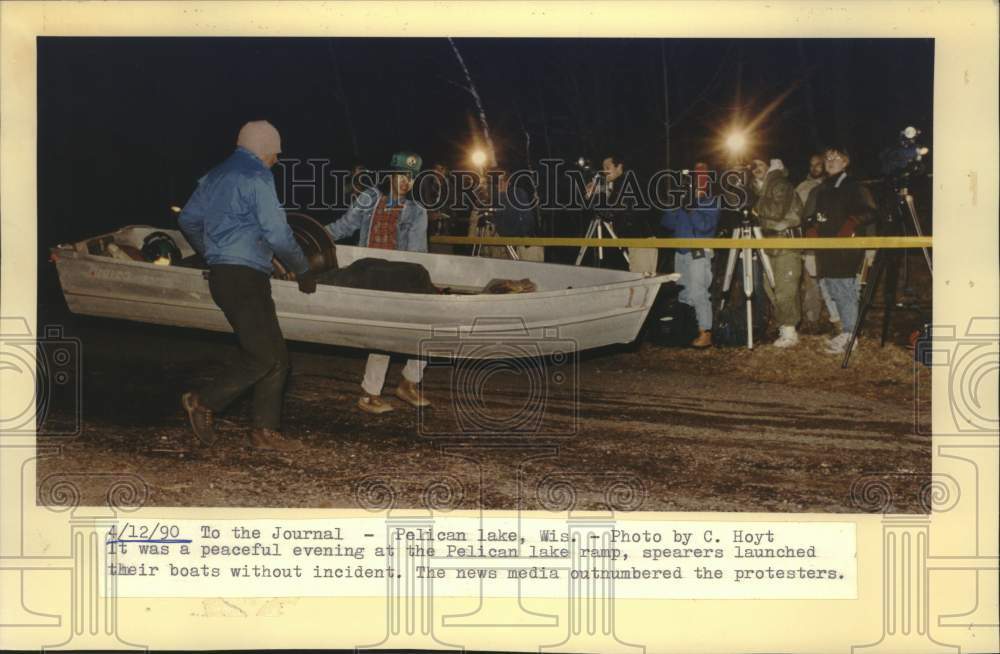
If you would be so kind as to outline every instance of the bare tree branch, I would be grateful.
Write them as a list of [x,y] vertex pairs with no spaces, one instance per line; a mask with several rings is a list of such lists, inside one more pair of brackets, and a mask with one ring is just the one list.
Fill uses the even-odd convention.
[[497,163],[495,149],[490,135],[488,123],[481,97],[479,94],[468,68],[459,50],[451,37],[446,37],[463,71],[468,83],[468,87],[467,91],[471,94],[475,102],[478,112],[481,126],[491,166],[495,167]]

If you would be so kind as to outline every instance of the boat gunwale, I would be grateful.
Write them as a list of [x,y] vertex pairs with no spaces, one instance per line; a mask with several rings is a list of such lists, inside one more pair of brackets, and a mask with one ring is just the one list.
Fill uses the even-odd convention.
[[[677,281],[681,276],[676,273],[665,273],[649,274],[637,273],[645,276],[629,280],[623,280],[595,286],[584,286],[523,293],[503,293],[499,294],[471,293],[446,294],[442,293],[410,293],[338,286],[327,284],[318,284],[316,294],[344,293],[364,297],[421,299],[451,302],[507,301],[538,300],[588,293],[666,284]],[[154,268],[169,274],[182,274],[197,275],[203,278],[208,269],[177,266],[162,266],[147,262],[116,259],[77,250],[74,244],[61,244],[50,248],[52,253],[58,253],[59,257],[93,261],[98,264],[116,266],[135,266],[145,269]],[[297,282],[271,278],[272,284],[278,284],[278,288],[295,285]],[[116,233],[112,232],[82,240],[87,241]]]

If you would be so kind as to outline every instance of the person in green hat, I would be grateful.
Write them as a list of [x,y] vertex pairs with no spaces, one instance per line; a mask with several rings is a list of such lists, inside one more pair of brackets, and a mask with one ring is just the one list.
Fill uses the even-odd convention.
[[[367,188],[355,198],[346,214],[325,227],[336,241],[359,232],[358,246],[380,249],[427,252],[427,213],[425,208],[409,196],[414,180],[422,165],[422,158],[414,152],[398,152],[391,157],[390,165],[391,173],[379,188]],[[393,407],[380,398],[390,361],[389,354],[371,353],[368,358],[362,386],[364,393],[356,405],[366,413],[379,414],[392,411]],[[425,407],[431,405],[419,388],[426,362],[410,358],[403,369],[402,378],[395,392],[396,396],[415,407]]]

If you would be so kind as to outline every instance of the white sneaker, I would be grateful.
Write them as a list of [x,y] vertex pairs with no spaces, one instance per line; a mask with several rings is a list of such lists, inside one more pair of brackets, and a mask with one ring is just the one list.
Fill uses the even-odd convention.
[[797,344],[799,339],[796,330],[794,326],[781,326],[779,330],[779,338],[774,342],[773,346],[780,348],[785,348],[793,346]]
[[826,341],[825,346],[825,352],[832,354],[843,354],[846,350],[846,345],[850,338],[850,334],[842,332],[842,333]]

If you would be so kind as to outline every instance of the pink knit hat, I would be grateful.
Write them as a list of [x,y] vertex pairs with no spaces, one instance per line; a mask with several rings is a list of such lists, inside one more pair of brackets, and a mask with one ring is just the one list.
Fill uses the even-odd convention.
[[241,129],[238,136],[237,145],[250,151],[262,159],[271,154],[277,154],[281,152],[281,143],[279,133],[275,127],[265,120],[247,122]]

